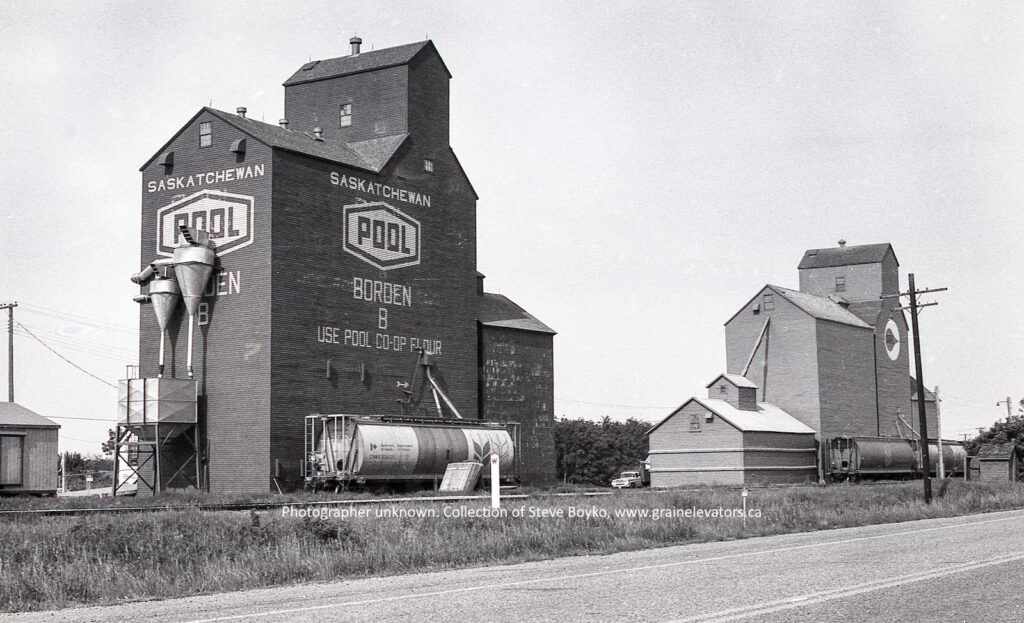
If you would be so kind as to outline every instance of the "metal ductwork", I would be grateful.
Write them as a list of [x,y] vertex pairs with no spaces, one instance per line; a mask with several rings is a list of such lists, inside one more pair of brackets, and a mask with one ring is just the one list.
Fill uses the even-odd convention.
[[134,283],[142,285],[155,277],[167,277],[171,267],[172,258],[160,258],[153,261],[141,271],[131,276],[130,280]]

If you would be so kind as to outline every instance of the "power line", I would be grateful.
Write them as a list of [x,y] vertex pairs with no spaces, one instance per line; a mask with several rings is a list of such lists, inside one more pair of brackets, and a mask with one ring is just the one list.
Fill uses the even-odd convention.
[[632,405],[617,404],[594,402],[575,400],[556,397],[556,401],[595,406],[600,406],[617,408],[640,409],[672,409],[677,407],[679,405],[669,406],[654,406]]
[[59,436],[61,440],[69,440],[76,441],[84,443],[103,443],[96,440],[86,440],[68,436],[63,434]]
[[21,303],[32,313],[59,319],[64,320],[70,320],[82,324],[92,326],[96,328],[118,331],[135,335],[139,335],[139,329],[122,325],[98,320],[85,316],[65,312],[41,306],[28,303]]
[[74,420],[85,421],[92,421],[110,423],[116,423],[116,420],[109,418],[97,418],[85,417],[63,416],[57,416],[47,415],[48,419]]
[[15,322],[15,324],[23,329],[30,336],[65,362],[87,375],[114,389],[118,389],[117,386],[93,374],[66,358],[43,341],[30,331],[23,325],[19,322]]
[[[64,336],[35,326],[27,325],[22,325],[47,341],[62,348],[123,362],[127,359],[134,359],[134,355],[129,355],[130,351],[113,346],[87,340],[81,338]],[[15,330],[15,335],[22,336],[27,336],[26,332],[19,327]]]

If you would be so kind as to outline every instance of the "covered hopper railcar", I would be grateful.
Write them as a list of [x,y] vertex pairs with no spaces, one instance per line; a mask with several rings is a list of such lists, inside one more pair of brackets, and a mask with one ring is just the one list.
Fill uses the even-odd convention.
[[[920,441],[912,439],[869,437],[834,437],[824,443],[822,460],[824,475],[828,481],[875,479],[912,479],[922,477],[923,473],[920,457]],[[966,463],[966,450],[962,445],[943,441],[943,466],[947,476],[963,475]],[[938,471],[938,444],[934,441],[929,441],[930,475],[936,475]]]
[[518,482],[520,455],[518,425],[468,420],[379,416],[318,415],[306,417],[304,476],[306,488],[339,490],[350,486],[377,483],[403,484],[440,482],[449,464],[467,461],[488,462],[492,454],[498,454],[501,479],[507,483]]

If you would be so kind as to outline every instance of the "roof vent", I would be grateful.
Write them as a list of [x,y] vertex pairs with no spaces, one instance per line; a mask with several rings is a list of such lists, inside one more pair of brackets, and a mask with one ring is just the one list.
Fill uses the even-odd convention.
[[236,110],[237,115],[245,119],[247,110],[245,107],[238,107]]
[[846,245],[846,240],[844,239],[840,239],[838,242],[839,247],[845,247]]
[[282,118],[279,120],[279,124],[281,128],[286,129],[288,128],[288,121],[286,118]]
[[314,127],[313,130],[314,139],[318,141],[322,141],[324,140],[322,135],[322,131],[323,132],[321,127]]
[[351,55],[354,56],[360,54],[360,48],[362,41],[358,36],[355,36],[350,39],[351,49]]

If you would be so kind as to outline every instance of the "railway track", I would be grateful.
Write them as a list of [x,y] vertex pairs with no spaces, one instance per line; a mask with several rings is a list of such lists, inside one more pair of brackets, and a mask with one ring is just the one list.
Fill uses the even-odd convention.
[[[421,502],[440,502],[485,501],[490,499],[490,495],[422,496],[379,498],[366,498],[343,500],[302,500],[275,502],[260,502],[229,504],[117,506],[93,508],[60,508],[0,510],[0,518],[10,518],[40,516],[78,516],[182,511],[193,510],[208,512],[234,511],[238,512],[275,510],[287,507],[326,507],[394,504]],[[502,494],[502,500],[514,500],[533,499],[541,497],[595,497],[615,495],[612,491],[547,494],[543,496],[535,494]]]
[[[301,500],[274,502],[226,503],[171,505],[112,506],[93,508],[0,509],[0,518],[21,518],[45,516],[80,516],[183,511],[192,510],[207,512],[225,512],[269,511],[289,507],[327,507],[436,502],[486,501],[490,499],[489,495],[464,495],[460,496],[419,496],[333,500]],[[617,491],[590,491],[540,494],[515,493],[502,495],[502,500],[520,500],[550,497],[560,498],[575,497],[589,498],[617,495]],[[908,481],[869,481],[850,486],[891,486],[901,484]],[[645,491],[658,494],[681,493],[691,491],[700,491],[704,489],[646,489]],[[815,488],[823,485],[810,484],[795,486]],[[749,487],[753,489],[781,488],[780,486],[765,487]]]

